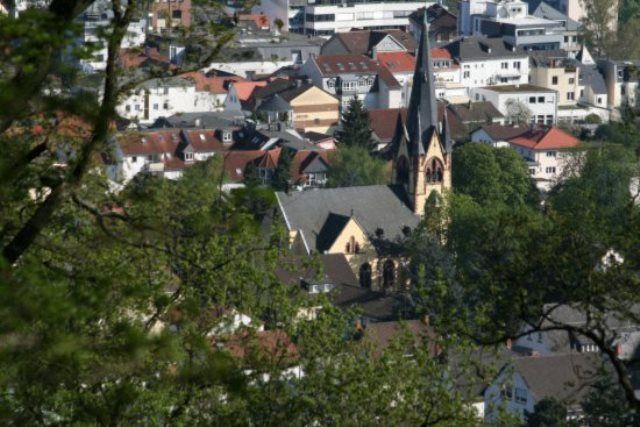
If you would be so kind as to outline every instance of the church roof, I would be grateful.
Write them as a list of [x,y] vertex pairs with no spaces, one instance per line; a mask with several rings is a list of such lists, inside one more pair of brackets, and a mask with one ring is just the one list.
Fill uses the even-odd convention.
[[410,97],[408,109],[406,126],[410,144],[410,149],[413,153],[417,152],[421,154],[424,150],[423,143],[427,141],[427,132],[436,127],[438,122],[437,115],[437,106],[436,106],[434,74],[430,50],[428,34],[428,25],[425,22],[425,27],[427,31],[422,31],[419,47],[416,60],[416,66],[413,78],[413,85]]

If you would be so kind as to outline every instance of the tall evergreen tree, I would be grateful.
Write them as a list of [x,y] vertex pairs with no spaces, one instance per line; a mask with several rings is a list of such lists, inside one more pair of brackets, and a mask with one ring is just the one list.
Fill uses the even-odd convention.
[[349,101],[348,108],[343,112],[340,124],[340,129],[337,133],[337,140],[343,146],[354,147],[356,146],[371,149],[372,145],[370,124],[368,112],[360,100],[355,96]]

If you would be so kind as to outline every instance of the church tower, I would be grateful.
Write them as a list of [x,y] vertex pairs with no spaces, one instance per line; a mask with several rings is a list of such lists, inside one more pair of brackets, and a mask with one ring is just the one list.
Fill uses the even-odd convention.
[[445,108],[442,122],[438,122],[438,113],[435,92],[434,75],[428,36],[428,26],[425,13],[425,21],[420,40],[406,120],[399,115],[399,121],[393,141],[393,156],[392,183],[403,186],[409,198],[414,214],[423,215],[426,202],[433,190],[440,194],[451,188],[451,176],[452,146],[446,108]]

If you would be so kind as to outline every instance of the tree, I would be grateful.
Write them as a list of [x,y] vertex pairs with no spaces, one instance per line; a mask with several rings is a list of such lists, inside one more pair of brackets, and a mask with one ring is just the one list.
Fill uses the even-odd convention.
[[276,18],[274,21],[274,23],[276,26],[279,32],[281,32],[283,27],[284,27],[284,23],[280,18]]
[[343,146],[354,147],[372,148],[371,133],[369,118],[368,113],[362,102],[355,96],[349,102],[348,106],[342,115],[340,123],[340,129],[337,133],[336,137],[338,142]]
[[567,410],[564,404],[555,398],[545,398],[536,403],[534,407],[534,413],[526,413],[526,427],[565,427],[569,425],[567,421]]
[[615,49],[615,29],[617,25],[616,17],[617,15],[616,11],[618,0],[616,0],[616,4],[613,8],[611,0],[584,0],[583,5],[585,12],[585,16],[582,20],[582,38],[590,50],[596,57],[606,56]]
[[494,148],[485,144],[469,143],[456,150],[453,159],[452,185],[457,193],[469,195],[478,203],[482,205],[489,205],[497,203],[504,203],[512,206],[526,203],[535,204],[536,200],[536,190],[531,180],[524,160],[512,148]]
[[532,115],[531,111],[525,103],[519,100],[515,99],[508,99],[505,104],[507,109],[507,121],[512,124],[519,125],[528,125],[531,121]]
[[637,425],[640,421],[640,417],[637,412],[632,410],[626,402],[624,394],[618,385],[609,380],[603,379],[596,383],[582,404],[586,425],[591,426],[613,427],[618,426]]
[[281,152],[271,185],[277,191],[288,191],[290,185],[292,185],[291,179],[292,159],[293,161],[294,152],[285,148],[283,148]]
[[330,155],[330,163],[328,171],[328,181],[327,185],[330,187],[342,187],[372,185],[383,184],[387,182],[387,173],[385,170],[385,163],[381,160],[371,155],[368,149],[361,146],[343,146]]

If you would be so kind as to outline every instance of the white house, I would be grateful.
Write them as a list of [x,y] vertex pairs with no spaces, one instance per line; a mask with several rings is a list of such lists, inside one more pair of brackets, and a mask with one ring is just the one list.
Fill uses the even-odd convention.
[[120,103],[116,109],[119,115],[127,119],[144,124],[151,124],[161,117],[166,117],[180,113],[208,112],[221,109],[222,105],[216,94],[209,91],[198,91],[196,82],[188,77],[173,77],[165,79],[152,79],[145,82],[132,91],[130,95]]
[[469,37],[463,37],[443,47],[445,48],[460,67],[460,83],[468,89],[496,85],[520,85],[528,83],[529,69],[529,56],[524,50],[506,42],[499,38]]
[[581,412],[580,404],[585,397],[592,390],[591,386],[600,378],[600,374],[603,367],[603,360],[600,355],[592,353],[573,353],[541,357],[520,357],[514,356],[511,361],[504,366],[497,378],[484,392],[486,421],[490,422],[495,419],[499,410],[505,410],[510,414],[520,417],[524,421],[527,413],[533,413],[536,403],[546,398],[556,398],[565,404],[568,409],[568,418],[574,418],[579,416]]
[[498,86],[493,86],[474,88],[471,91],[471,96],[474,101],[490,101],[506,118],[508,123],[514,122],[514,109],[525,106],[530,114],[530,122],[533,124],[548,125],[552,125],[556,123],[557,111],[557,91],[527,84],[520,85]]
[[342,108],[348,105],[350,99],[356,97],[361,100],[368,109],[385,108],[400,108],[403,104],[403,87],[389,70],[367,56],[354,54],[345,55],[321,55],[317,57],[310,57],[301,68],[299,73],[308,78],[317,86],[329,93],[336,96],[340,101]]

